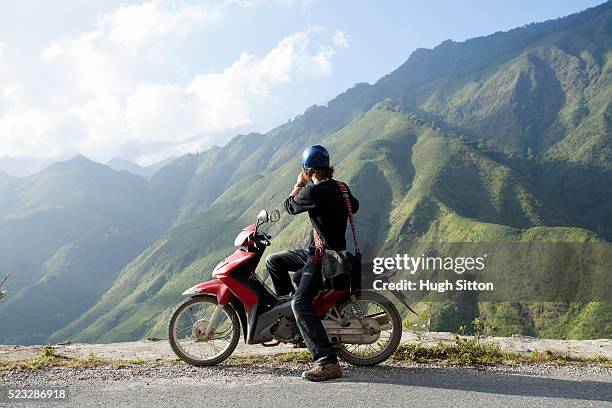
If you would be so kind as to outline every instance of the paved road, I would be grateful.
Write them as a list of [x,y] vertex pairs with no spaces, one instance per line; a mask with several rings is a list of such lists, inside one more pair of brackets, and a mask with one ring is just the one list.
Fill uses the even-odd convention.
[[[302,368],[296,364],[280,367],[259,367],[223,366],[215,368],[194,368],[181,364],[140,367],[120,370],[105,368],[81,370],[54,370],[34,373],[17,372],[0,374],[0,381],[6,385],[68,385],[70,394],[68,401],[60,404],[44,404],[50,406],[92,407],[97,406],[124,407],[236,407],[329,407],[363,406],[372,407],[521,407],[612,407],[612,370],[594,367],[574,368],[529,367],[481,370],[431,367],[410,367],[384,366],[372,368],[347,368],[343,379],[325,383],[309,383],[298,378]],[[30,404],[37,407],[42,404]]]

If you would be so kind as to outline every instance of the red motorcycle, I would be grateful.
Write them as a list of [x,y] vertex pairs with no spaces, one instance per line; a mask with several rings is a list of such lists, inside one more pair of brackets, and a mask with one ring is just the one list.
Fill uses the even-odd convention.
[[[244,228],[236,238],[234,244],[238,249],[214,268],[212,275],[215,279],[196,285],[182,293],[191,297],[176,307],[169,322],[169,339],[171,347],[179,358],[190,364],[198,366],[218,364],[230,356],[237,346],[242,328],[245,343],[272,346],[288,343],[298,346],[303,343],[291,306],[291,296],[277,297],[255,273],[256,268],[272,237],[259,229],[263,223],[279,221],[280,215],[277,209],[269,213],[263,209],[257,217],[257,223]],[[319,293],[313,302],[316,313],[320,316],[330,342],[336,346],[339,358],[352,365],[373,365],[383,362],[394,353],[401,339],[402,324],[399,312],[392,302],[380,294],[371,291],[325,290]]]

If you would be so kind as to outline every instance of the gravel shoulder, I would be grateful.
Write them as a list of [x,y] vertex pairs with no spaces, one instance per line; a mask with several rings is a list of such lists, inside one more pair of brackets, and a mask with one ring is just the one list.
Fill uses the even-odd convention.
[[[87,368],[52,367],[40,370],[0,370],[0,388],[67,387],[69,396],[66,401],[48,402],[10,403],[0,400],[0,406],[69,406],[77,407],[110,406],[143,408],[152,406],[183,407],[193,405],[245,407],[307,406],[328,407],[362,406],[403,407],[413,405],[425,407],[521,407],[530,406],[553,407],[612,407],[612,367],[599,365],[536,365],[465,368],[410,364],[405,362],[388,363],[368,368],[343,366],[344,378],[324,383],[310,383],[300,379],[300,373],[309,366],[299,360],[278,361],[273,358],[253,359],[234,358],[216,367],[193,367],[176,360],[166,341],[146,341],[106,344],[69,344],[52,346],[61,355],[76,358],[87,358],[93,353],[97,358],[135,363],[120,365],[104,365]],[[498,338],[483,339],[501,346],[504,350],[521,353],[549,350],[581,357],[612,356],[612,342],[608,340],[577,341],[545,340],[522,337]],[[44,346],[0,346],[0,360],[21,361],[37,356]],[[404,343],[418,342],[430,346],[440,343],[451,343],[455,340],[451,333],[422,333],[404,332]],[[303,350],[284,346],[269,348],[240,344],[235,356],[242,357]]]
[[[176,358],[166,340],[153,341],[147,340],[142,341],[101,344],[88,344],[76,343],[53,345],[58,353],[70,357],[86,358],[92,353],[98,357],[111,360],[129,360],[162,361]],[[524,336],[515,337],[490,337],[482,339],[483,343],[497,344],[505,351],[520,353],[528,353],[536,351],[550,351],[562,354],[568,354],[574,357],[594,357],[601,356],[612,360],[612,340],[608,339],[592,340],[566,340],[540,339]],[[439,343],[452,344],[454,340],[454,334],[445,332],[420,332],[404,331],[402,338],[402,343],[408,343],[417,342],[426,346],[433,346]],[[44,346],[40,345],[28,346],[6,345],[0,345],[0,360],[9,361],[21,361],[37,356]],[[290,346],[281,346],[266,348],[259,345],[246,345],[241,340],[233,355],[241,356],[273,354],[297,351]]]

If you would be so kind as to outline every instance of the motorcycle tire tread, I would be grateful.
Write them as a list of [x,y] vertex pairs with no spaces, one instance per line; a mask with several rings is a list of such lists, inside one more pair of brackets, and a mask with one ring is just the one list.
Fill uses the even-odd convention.
[[173,328],[175,321],[181,310],[193,304],[201,302],[203,298],[209,298],[216,305],[216,297],[207,295],[201,295],[189,298],[178,305],[174,310],[168,324],[168,328],[169,342],[171,347],[175,353],[180,359],[189,364],[195,366],[210,366],[219,364],[226,359],[232,354],[236,347],[240,338],[240,322],[236,312],[230,304],[226,304],[224,307],[224,311],[229,315],[232,321],[233,329],[232,337],[230,342],[230,346],[220,355],[211,360],[196,360],[189,357],[183,353],[176,343],[176,340],[173,335]]

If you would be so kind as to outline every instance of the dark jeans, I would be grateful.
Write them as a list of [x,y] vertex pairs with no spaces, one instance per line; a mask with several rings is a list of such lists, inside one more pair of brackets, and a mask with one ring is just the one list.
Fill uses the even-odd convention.
[[266,258],[266,267],[272,281],[277,296],[284,296],[295,292],[295,288],[290,277],[289,272],[297,272],[304,268],[308,259],[309,253],[307,249],[299,249],[290,251],[274,253],[270,255]]
[[271,254],[266,260],[266,266],[271,277],[277,295],[281,296],[293,292],[294,287],[289,275],[289,271],[301,271],[301,278],[292,300],[292,307],[298,328],[311,355],[312,361],[317,364],[332,363],[337,363],[336,351],[329,341],[327,335],[320,319],[316,314],[312,304],[314,299],[322,288],[321,277],[321,264],[310,264],[310,253],[306,250],[295,250]]

